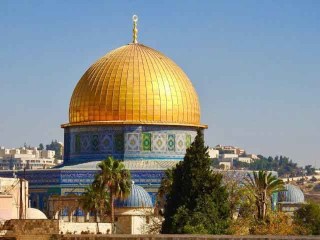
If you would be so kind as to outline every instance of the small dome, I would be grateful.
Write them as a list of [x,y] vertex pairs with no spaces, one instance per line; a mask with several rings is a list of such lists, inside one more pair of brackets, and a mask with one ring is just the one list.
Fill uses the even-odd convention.
[[286,191],[279,192],[279,202],[299,203],[303,203],[305,201],[303,192],[302,191],[299,187],[289,184],[286,184],[285,187]]
[[119,208],[132,208],[149,207],[153,207],[152,201],[150,196],[146,190],[140,186],[136,185],[133,183],[132,182],[131,191],[131,192],[128,198],[122,201],[116,201],[115,205]]
[[41,211],[37,209],[33,208],[27,208],[27,219],[47,219],[46,215]]

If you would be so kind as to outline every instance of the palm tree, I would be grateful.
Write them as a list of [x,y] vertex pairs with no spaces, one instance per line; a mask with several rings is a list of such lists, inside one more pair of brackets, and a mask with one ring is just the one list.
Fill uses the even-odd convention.
[[159,210],[164,208],[166,195],[170,192],[172,186],[173,180],[173,168],[166,170],[163,177],[161,181],[161,184],[158,190],[157,197],[157,204],[156,208]]
[[100,219],[100,222],[106,210],[108,210],[109,202],[109,197],[108,193],[103,185],[101,185],[98,181],[94,181],[93,183],[86,188],[84,193],[80,196],[79,202],[83,210],[89,212],[93,212],[95,216],[95,220],[97,224],[97,232],[99,232],[98,219],[98,215]]
[[123,163],[117,160],[113,159],[113,157],[109,157],[106,159],[99,163],[98,166],[101,170],[99,174],[96,174],[95,181],[99,182],[106,187],[109,193],[109,200],[111,211],[111,216],[112,232],[114,232],[114,203],[116,199],[123,200],[129,196],[131,188],[131,178],[130,173],[125,167]]
[[93,212],[95,216],[95,220],[97,221],[98,215],[98,208],[99,206],[97,201],[96,200],[96,193],[93,189],[92,185],[89,185],[85,190],[83,194],[80,196],[79,201],[81,207],[84,211],[89,212]]
[[267,204],[270,200],[271,199],[271,195],[276,192],[283,191],[284,189],[284,182],[276,177],[271,174],[273,173],[269,172],[260,170],[259,172],[253,172],[253,178],[249,173],[247,178],[245,178],[245,185],[249,191],[253,194],[258,214],[257,218],[260,220],[264,221],[266,217],[267,208]]

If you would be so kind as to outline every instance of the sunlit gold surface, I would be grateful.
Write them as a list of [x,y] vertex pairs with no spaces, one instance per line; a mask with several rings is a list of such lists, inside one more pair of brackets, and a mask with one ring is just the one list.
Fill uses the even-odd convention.
[[133,23],[133,43],[138,43],[137,36],[138,32],[137,25],[138,17],[137,15],[133,15],[133,19],[132,17]]
[[118,124],[151,124],[197,126],[204,127],[200,123],[200,108],[197,94],[186,74],[171,60],[159,52],[155,50],[140,44],[129,44],[112,51],[100,59],[87,70],[80,80],[75,88],[71,99],[69,113],[69,119],[70,123],[62,126],[65,127],[75,125]]

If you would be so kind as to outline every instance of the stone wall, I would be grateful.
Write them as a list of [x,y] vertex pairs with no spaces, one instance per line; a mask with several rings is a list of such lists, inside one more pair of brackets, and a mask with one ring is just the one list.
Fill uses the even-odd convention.
[[[70,234],[80,234],[83,232],[91,233],[93,234],[97,233],[97,223],[88,223],[90,222],[82,223],[66,222],[59,220],[20,220],[16,219],[14,220],[10,220],[6,221],[3,227],[4,231],[6,231],[15,235],[37,235],[39,236],[44,235],[65,234],[69,233]],[[111,231],[111,223],[99,223],[98,226],[101,233],[105,234]]]
[[118,218],[116,222],[116,233],[121,234],[130,234],[132,229],[132,223],[131,216],[121,216],[121,215],[116,218]]
[[[315,240],[319,240],[320,236],[244,236],[216,235],[129,235],[125,234],[113,235],[105,235],[83,234],[82,235],[70,234],[62,235],[58,234],[63,226],[66,229],[73,229],[78,232],[82,227],[87,228],[84,223],[64,223],[58,220],[10,220],[5,222],[4,229],[10,231],[10,236],[0,236],[1,240],[4,239],[29,240]],[[110,224],[103,224],[99,224],[100,232],[105,233],[110,228]],[[96,223],[89,223],[92,228],[96,227]]]
[[90,223],[88,222],[84,223],[66,222],[60,221],[59,224],[59,233],[61,233],[61,232],[65,234],[68,233],[74,233],[79,234],[82,232],[98,233],[97,232],[99,227],[99,232],[105,234],[109,232],[111,232],[111,223],[98,223],[98,225],[97,227],[97,223]]
[[9,220],[4,223],[3,229],[10,231],[14,234],[17,235],[34,235],[51,234],[55,234],[59,233],[59,221],[57,220],[27,220],[11,219],[13,220]]
[[215,235],[66,235],[64,236],[59,236],[59,240],[315,240],[319,240],[320,236],[253,236],[245,236]]

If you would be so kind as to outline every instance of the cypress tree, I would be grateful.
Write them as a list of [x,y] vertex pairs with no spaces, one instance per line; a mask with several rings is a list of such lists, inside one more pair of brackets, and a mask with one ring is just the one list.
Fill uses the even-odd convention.
[[229,218],[229,205],[227,201],[228,195],[226,188],[222,183],[222,175],[217,173],[213,173],[210,167],[211,163],[208,152],[208,147],[205,147],[203,134],[201,130],[198,130],[195,140],[187,150],[183,161],[179,162],[173,172],[173,177],[172,188],[168,194],[164,212],[165,219],[162,225],[162,233],[196,233],[219,234],[225,234],[228,226]]

